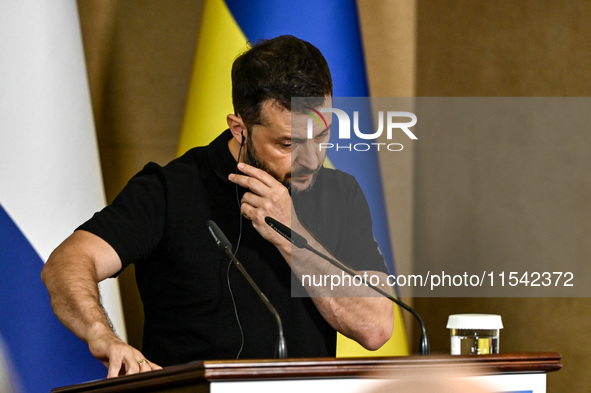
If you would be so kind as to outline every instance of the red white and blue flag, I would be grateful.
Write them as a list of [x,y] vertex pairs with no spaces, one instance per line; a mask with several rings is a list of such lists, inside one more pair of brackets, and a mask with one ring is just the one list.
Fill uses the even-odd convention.
[[[29,393],[46,392],[53,388],[106,377],[106,368],[90,354],[88,346],[62,325],[52,311],[48,294],[40,278],[42,268],[50,253],[80,224],[105,205],[104,195],[77,9],[75,0],[36,1],[32,0],[0,1],[0,146],[0,335],[3,342],[4,357],[9,358],[12,366],[11,378],[17,386],[16,391]],[[101,287],[103,302],[119,334],[125,338],[117,281],[112,281]]]

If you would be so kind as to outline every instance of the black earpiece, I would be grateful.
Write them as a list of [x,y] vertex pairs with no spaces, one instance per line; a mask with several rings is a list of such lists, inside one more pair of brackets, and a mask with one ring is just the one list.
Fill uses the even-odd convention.
[[244,143],[245,139],[243,130],[242,129],[241,136],[241,147]]

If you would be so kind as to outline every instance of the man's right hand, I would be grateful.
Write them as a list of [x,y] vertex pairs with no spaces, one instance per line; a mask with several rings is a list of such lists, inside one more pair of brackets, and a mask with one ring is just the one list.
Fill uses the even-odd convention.
[[146,359],[140,351],[119,339],[110,329],[104,328],[92,336],[88,341],[89,348],[92,354],[104,364],[108,369],[108,373],[107,378],[110,378],[122,375],[127,375],[161,369],[162,367]]

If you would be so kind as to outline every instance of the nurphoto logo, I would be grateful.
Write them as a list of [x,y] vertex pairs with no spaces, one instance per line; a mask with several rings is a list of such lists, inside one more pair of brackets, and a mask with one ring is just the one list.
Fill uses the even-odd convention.
[[[391,142],[393,138],[403,132],[406,136],[412,140],[418,140],[417,136],[409,129],[417,124],[417,117],[414,113],[405,111],[378,111],[378,127],[376,131],[367,133],[360,130],[359,121],[359,111],[353,111],[353,131],[356,137],[363,140],[374,140],[376,142],[366,143],[345,143],[351,140],[351,123],[349,115],[344,110],[336,108],[320,108],[320,110],[307,106],[305,113],[311,116],[307,122],[307,138],[312,139],[314,134],[313,132],[314,120],[318,123],[322,129],[328,129],[328,123],[322,113],[331,113],[335,114],[338,120],[339,130],[338,138],[340,143],[319,143],[319,150],[324,150],[333,149],[337,151],[343,150],[354,151],[368,151],[374,149],[379,150],[383,148],[389,151],[402,151],[404,146],[400,143]],[[382,134],[386,128],[386,136],[388,143],[380,142],[376,141]]]

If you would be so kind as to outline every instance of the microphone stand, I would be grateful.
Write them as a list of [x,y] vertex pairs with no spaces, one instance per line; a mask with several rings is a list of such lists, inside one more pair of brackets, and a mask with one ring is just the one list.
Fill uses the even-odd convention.
[[218,226],[213,221],[209,220],[208,223],[209,229],[218,247],[228,255],[245,278],[269,310],[274,317],[277,324],[278,336],[275,350],[277,358],[283,359],[287,358],[287,350],[286,341],[284,335],[282,322],[279,314],[275,308],[251,277],[233,253],[231,249],[231,244]]

